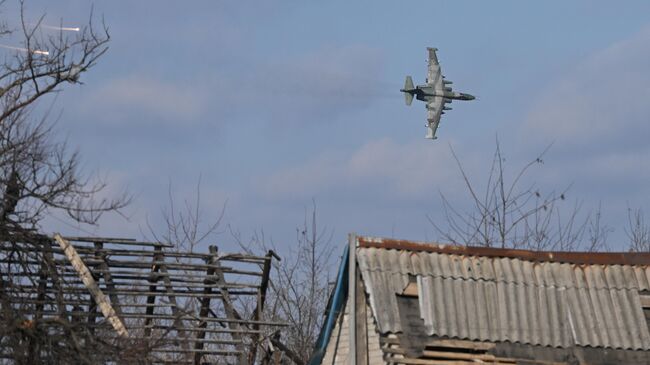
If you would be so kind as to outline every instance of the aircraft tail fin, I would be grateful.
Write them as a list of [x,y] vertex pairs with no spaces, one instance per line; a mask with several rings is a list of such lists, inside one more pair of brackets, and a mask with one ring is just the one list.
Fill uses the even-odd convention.
[[410,106],[412,102],[413,98],[413,93],[412,95],[409,91],[414,89],[414,85],[411,76],[406,76],[406,79],[404,88],[404,92],[406,105]]

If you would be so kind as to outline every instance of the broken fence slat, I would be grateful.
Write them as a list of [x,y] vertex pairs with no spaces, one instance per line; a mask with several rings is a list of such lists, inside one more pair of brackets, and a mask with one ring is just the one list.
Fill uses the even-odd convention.
[[58,233],[53,236],[57,242],[61,247],[73,267],[77,272],[80,278],[91,294],[105,317],[111,324],[116,331],[121,336],[128,336],[128,332],[121,320],[117,315],[106,296],[102,292],[88,269],[81,258],[78,254],[73,246]]

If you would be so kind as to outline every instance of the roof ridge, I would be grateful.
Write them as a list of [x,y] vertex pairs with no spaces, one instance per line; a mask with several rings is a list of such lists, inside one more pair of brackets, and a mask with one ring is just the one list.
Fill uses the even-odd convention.
[[486,247],[468,246],[449,244],[431,243],[385,238],[358,236],[357,243],[359,248],[375,248],[382,249],[438,253],[451,255],[497,257],[506,258],[515,258],[527,261],[568,263],[577,264],[589,264],[646,266],[650,265],[650,253],[618,252],[550,251],[538,251],[518,249]]

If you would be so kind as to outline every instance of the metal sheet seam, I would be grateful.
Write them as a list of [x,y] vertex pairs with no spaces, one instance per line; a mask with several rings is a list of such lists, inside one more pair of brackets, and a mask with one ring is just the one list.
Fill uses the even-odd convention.
[[[533,263],[505,258],[466,260],[449,259],[446,255],[437,255],[434,260],[427,260],[430,253],[411,254],[395,251],[361,248],[356,253],[364,285],[378,329],[381,334],[402,332],[395,295],[404,291],[409,275],[417,276],[421,314],[428,334],[475,340],[522,343],[556,347],[581,346],[650,350],[650,336],[640,304],[638,291],[649,286],[650,270],[646,267],[559,264],[555,263]],[[488,267],[479,272],[463,269],[459,262],[469,265],[479,263]]]
[[[406,260],[403,254],[392,252],[371,252],[377,249],[358,249],[360,271],[365,272],[377,272],[407,275],[419,275],[464,280],[483,280],[495,282],[514,283],[526,286],[557,287],[573,288],[578,287],[598,287],[608,289],[635,289],[639,290],[648,289],[649,285],[647,278],[650,277],[650,268],[615,265],[611,267],[604,267],[600,265],[584,265],[531,263],[526,261],[506,259],[498,265],[494,264],[477,272],[469,269],[464,274],[455,259],[420,257],[420,255],[433,255],[427,253],[414,255],[420,261],[431,261],[415,265],[411,256]],[[597,280],[593,283],[589,283],[594,274]],[[446,269],[435,268],[446,264]],[[473,267],[481,264],[472,263]],[[530,271],[525,274],[520,271]],[[454,270],[458,273],[449,273]]]

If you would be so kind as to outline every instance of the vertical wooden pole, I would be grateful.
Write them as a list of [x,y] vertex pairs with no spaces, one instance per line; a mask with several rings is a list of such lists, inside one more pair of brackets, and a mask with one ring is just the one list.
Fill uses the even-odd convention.
[[355,302],[357,285],[356,284],[356,243],[357,239],[355,234],[349,234],[349,270],[348,293],[348,299],[347,297],[349,311],[348,316],[349,338],[349,365],[356,365],[357,356],[356,355],[356,342],[357,338],[356,333],[356,307]]
[[[156,245],[154,248],[155,253],[154,253],[152,261],[153,261],[149,281],[151,284],[149,287],[149,292],[154,293],[157,291],[157,283],[159,279],[157,273],[160,269],[160,265],[156,262],[161,261],[162,257],[162,246]],[[147,295],[147,302],[145,323],[144,328],[145,326],[144,334],[146,338],[150,338],[152,330],[150,326],[154,312],[157,295],[155,294]]]
[[[37,299],[35,310],[34,322],[38,322],[42,318],[42,314],[46,297],[46,292],[48,277],[48,267],[47,262],[45,259],[46,251],[51,253],[51,241],[49,240],[43,242],[39,242],[43,252],[43,260],[41,263],[39,271],[39,279]],[[29,362],[34,363],[40,362],[39,358],[40,348],[40,343],[34,338],[30,336],[29,339]],[[2,278],[0,274],[0,289],[2,289]]]
[[[266,296],[266,294],[268,287],[272,260],[274,256],[274,252],[270,249],[265,257],[260,288],[258,294],[258,302],[255,310],[253,313],[253,320],[258,321],[262,318]],[[249,351],[248,362],[249,365],[254,365],[256,359],[259,342],[261,337],[261,333],[254,333],[252,336],[252,340]],[[259,331],[260,325],[256,322],[252,327],[254,331]]]
[[[226,285],[225,277],[220,267],[220,262],[218,258],[217,246],[210,246],[209,249],[211,256],[211,263],[214,268],[214,274],[216,279],[216,283],[219,287],[221,298],[226,316],[229,319],[241,319],[234,307],[230,298],[230,294]],[[238,343],[235,347],[240,353],[238,363],[240,365],[246,365],[247,358],[246,357],[244,344],[242,341],[242,337],[239,323],[235,322],[228,322],[228,326],[233,332],[231,333],[232,339]]]
[[103,246],[103,242],[94,242],[94,246],[96,251],[96,254],[101,261],[99,267],[102,272],[101,276],[103,280],[106,287],[107,292],[112,304],[114,309],[118,316],[122,315],[121,314],[120,300],[116,294],[114,294],[115,288],[110,271],[110,268],[106,261],[106,255],[102,252]]
[[356,269],[356,292],[355,299],[356,345],[356,357],[357,365],[369,365],[368,352],[368,341],[367,318],[367,308],[365,291],[360,271]]
[[[179,309],[174,289],[170,279],[168,271],[165,262],[160,265],[160,271],[171,308],[172,314],[174,318],[173,322],[173,326],[176,331],[177,335],[181,340],[181,348],[187,349],[189,345],[187,341],[184,341],[187,337],[185,332],[183,323],[181,318],[184,313]],[[164,255],[161,252],[161,256],[164,262]]]
[[[44,308],[44,304],[46,296],[45,291],[46,291],[48,276],[48,270],[47,265],[45,260],[40,264],[39,278],[39,282],[38,289],[35,319],[38,320],[42,317],[42,312]],[[43,247],[43,250],[48,250],[49,248]]]
[[[87,322],[89,325],[89,330],[91,334],[94,334],[94,324],[96,323],[97,313],[97,307],[95,302],[92,296],[89,296],[88,301],[87,309],[88,313]],[[95,256],[97,257],[101,256],[98,247],[98,243],[101,245],[102,242],[95,242]],[[97,281],[99,281],[99,275],[93,273],[93,278]],[[99,246],[101,248],[102,246]]]
[[[214,268],[209,267],[206,272],[206,278],[204,281],[205,286],[203,290],[205,296],[201,300],[201,305],[199,314],[199,318],[203,318],[207,317],[209,313],[212,289],[211,285],[215,284],[215,280],[209,278],[214,275]],[[205,339],[206,333],[204,330],[207,326],[207,321],[201,321],[198,328],[203,330],[197,332],[196,339],[194,347],[197,351],[194,356],[194,365],[201,365],[202,353],[201,351],[204,347],[204,342],[201,340]],[[213,263],[212,256],[207,261],[208,264]]]

